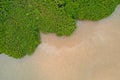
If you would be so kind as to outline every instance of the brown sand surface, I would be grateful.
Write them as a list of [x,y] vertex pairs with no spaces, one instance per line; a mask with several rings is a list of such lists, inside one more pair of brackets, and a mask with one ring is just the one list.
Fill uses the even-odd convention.
[[42,41],[42,42],[37,48],[35,52],[32,56],[27,56],[22,59],[18,60],[8,57],[4,54],[0,55],[0,80],[120,80],[120,4],[116,9],[112,15],[107,18],[95,22],[91,21],[77,21],[77,28],[75,32],[69,37],[61,36],[63,37],[58,37],[54,34],[44,34],[40,33]]

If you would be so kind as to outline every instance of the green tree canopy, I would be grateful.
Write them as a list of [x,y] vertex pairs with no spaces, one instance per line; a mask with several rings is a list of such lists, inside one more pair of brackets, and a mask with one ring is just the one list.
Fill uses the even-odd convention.
[[39,32],[48,33],[54,33],[59,36],[64,36],[62,35],[69,36],[76,28],[75,24],[76,24],[75,20],[99,20],[108,16],[112,13],[117,5],[120,4],[120,0],[0,0],[0,53],[4,53],[15,58],[20,58],[26,55],[31,55],[34,51],[37,46],[41,41],[40,42],[40,37]]

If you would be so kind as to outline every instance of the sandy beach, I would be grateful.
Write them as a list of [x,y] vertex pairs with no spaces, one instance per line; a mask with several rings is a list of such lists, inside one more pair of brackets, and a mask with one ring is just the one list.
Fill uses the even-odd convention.
[[77,21],[77,25],[76,23],[77,28],[75,32],[69,37],[61,36],[63,37],[58,37],[54,34],[46,34],[40,33],[42,42],[36,49],[36,50],[33,55],[29,56],[25,56],[24,58],[20,59],[14,59],[3,54],[0,55],[0,80],[120,80],[120,52],[120,4],[113,13],[108,17],[99,21]]

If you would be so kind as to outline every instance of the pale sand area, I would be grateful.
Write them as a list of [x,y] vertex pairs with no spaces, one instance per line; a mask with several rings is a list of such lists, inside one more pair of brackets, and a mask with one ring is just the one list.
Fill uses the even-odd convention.
[[107,18],[101,20],[96,22],[88,21],[78,21],[77,24],[77,28],[75,32],[69,37],[57,37],[56,35],[52,34],[46,34],[46,35],[41,33],[41,36],[42,42],[38,47],[35,52],[32,56],[27,56],[22,59],[18,60],[9,57],[5,55],[4,54],[0,55],[0,80],[120,80],[120,4],[116,9],[112,15]]

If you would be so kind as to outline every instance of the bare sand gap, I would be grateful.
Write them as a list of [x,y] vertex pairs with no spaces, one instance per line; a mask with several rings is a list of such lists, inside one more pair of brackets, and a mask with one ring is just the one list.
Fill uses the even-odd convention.
[[25,58],[18,60],[8,57],[4,54],[0,55],[0,80],[120,80],[120,29],[120,4],[116,9],[112,15],[107,18],[95,22],[91,21],[78,21],[77,24],[77,28],[75,32],[69,37],[61,36],[63,37],[57,37],[56,35],[52,34],[40,34],[42,39],[42,42],[38,47],[35,52],[32,56],[26,56]]

